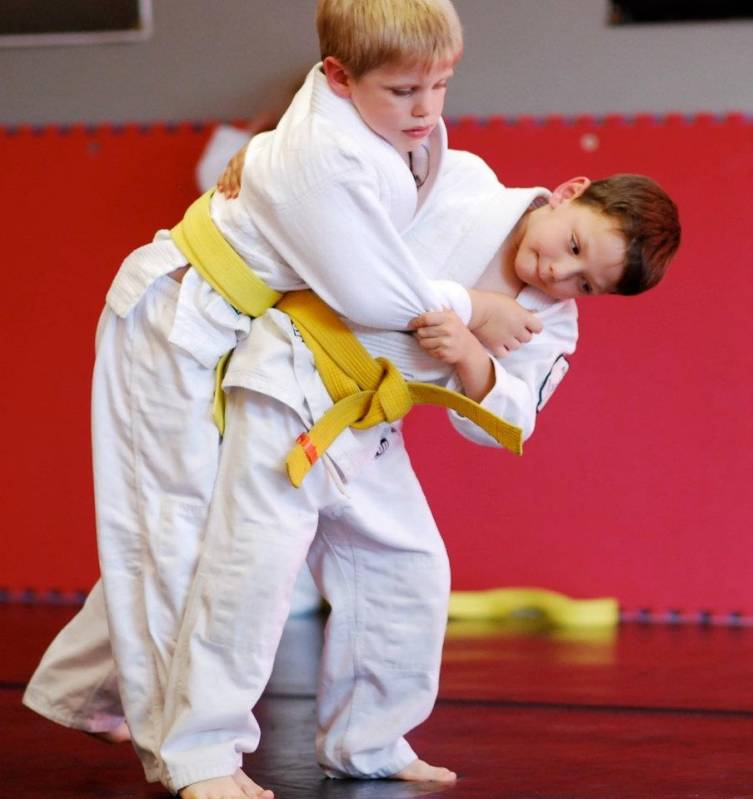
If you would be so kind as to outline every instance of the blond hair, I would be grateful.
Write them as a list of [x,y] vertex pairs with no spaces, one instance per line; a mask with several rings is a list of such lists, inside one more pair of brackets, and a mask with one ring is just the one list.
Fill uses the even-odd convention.
[[337,58],[356,80],[373,68],[397,64],[427,68],[439,63],[453,64],[462,54],[463,45],[461,25],[451,0],[318,0],[316,18],[322,60],[329,56]]

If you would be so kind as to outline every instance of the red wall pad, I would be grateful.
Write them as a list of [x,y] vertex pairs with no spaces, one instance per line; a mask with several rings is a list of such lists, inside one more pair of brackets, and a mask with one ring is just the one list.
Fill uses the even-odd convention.
[[[468,444],[454,434],[440,411],[420,409],[406,423],[413,458],[446,539],[457,589],[536,584],[576,596],[615,595],[629,612],[646,608],[663,618],[753,616],[753,490],[753,362],[753,278],[749,264],[753,245],[753,122],[739,116],[664,117],[490,120],[463,119],[449,125],[451,145],[484,156],[507,185],[554,185],[578,173],[598,178],[619,171],[645,172],[657,179],[678,202],[685,232],[681,251],[663,285],[643,297],[584,299],[581,307],[581,342],[569,375],[543,413],[523,459]],[[208,132],[199,126],[0,130],[0,169],[7,187],[0,200],[6,227],[6,284],[8,295],[3,315],[5,434],[6,541],[0,569],[0,585],[11,591],[71,592],[91,584],[96,575],[88,436],[88,396],[95,324],[109,282],[122,258],[160,227],[173,225],[194,195],[193,169]]]

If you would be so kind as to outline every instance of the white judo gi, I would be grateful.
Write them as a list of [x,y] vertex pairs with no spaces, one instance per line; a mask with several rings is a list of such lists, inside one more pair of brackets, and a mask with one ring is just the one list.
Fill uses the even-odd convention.
[[[195,175],[198,188],[203,193],[215,187],[219,178],[229,162],[239,150],[249,144],[252,135],[248,129],[242,129],[226,124],[218,124],[213,130],[197,163]],[[294,586],[291,604],[291,615],[306,615],[320,610],[322,606],[321,598],[308,568],[303,567]]]
[[[403,736],[429,715],[436,696],[449,590],[449,571],[445,548],[403,445],[399,424],[382,424],[364,431],[346,430],[313,468],[299,490],[292,487],[284,470],[285,457],[298,436],[332,405],[311,355],[288,317],[274,309],[255,322],[249,337],[236,348],[223,384],[227,392],[226,433],[202,553],[173,660],[164,711],[165,737],[161,750],[167,787],[175,791],[190,783],[235,772],[244,753],[256,750],[260,731],[251,712],[268,680],[287,611],[293,581],[307,556],[317,584],[331,607],[320,671],[318,699],[317,761],[333,777],[385,777],[400,771],[417,757]],[[454,200],[475,205],[478,214],[466,213],[464,225],[450,224],[451,197],[440,203],[445,184],[405,237],[435,278],[460,269],[468,281],[493,285],[494,274],[483,275],[483,266],[540,191],[501,189],[475,157],[450,153],[444,177]],[[545,330],[504,362],[495,362],[496,382],[481,404],[532,433],[536,413],[566,369],[565,356],[574,350],[577,333],[575,303],[555,301],[530,287],[521,293],[519,302],[541,312]],[[452,371],[424,354],[410,335],[358,330],[361,339],[374,354],[387,354],[409,378],[453,384]],[[453,413],[452,422],[466,436],[480,443],[494,443],[485,433]],[[472,184],[474,196],[457,197]],[[445,232],[424,238],[428,230]]]
[[[178,285],[167,274],[186,262],[165,231],[126,258],[110,290],[98,330],[92,398],[92,419],[97,535],[112,650],[119,674],[119,695],[148,779],[156,780],[162,694],[188,585],[193,574],[216,472],[218,440],[210,417],[214,364],[249,332],[250,320],[240,315],[190,269]],[[268,285],[282,291],[309,286],[335,308],[363,324],[400,329],[423,310],[449,305],[467,320],[471,307],[467,292],[458,282],[429,280],[400,236],[419,206],[414,179],[400,155],[367,127],[349,101],[334,96],[318,66],[313,69],[274,133],[255,136],[248,153],[249,174],[236,201],[215,195],[210,213],[223,234]],[[75,657],[67,647],[102,653],[104,644],[74,620],[45,655],[25,694],[26,704],[56,721],[96,731],[116,726],[116,716],[99,709],[93,718],[76,701],[86,689],[72,686],[68,697],[55,684]],[[419,201],[428,202],[446,150],[446,131],[440,122],[430,138],[430,174]],[[81,612],[83,621],[97,615],[99,590]]]
[[[452,154],[439,184],[442,190],[406,234],[407,243],[420,259],[447,277],[474,279],[529,204],[541,190],[502,190],[491,172],[477,159],[466,154]],[[52,645],[30,685],[24,701],[40,713],[67,725],[95,731],[112,728],[122,720],[118,692],[114,686],[100,591],[95,591],[83,609]],[[554,303],[532,289],[525,289],[519,300],[540,311],[545,331],[496,366],[497,384],[484,403],[531,434],[538,407],[559,381],[566,363],[561,357],[573,350],[578,330],[574,302]],[[329,458],[345,479],[330,473],[332,485],[321,493],[336,491],[337,500],[321,516],[320,527],[338,531],[337,507],[348,504],[343,491],[353,494],[355,484],[367,486],[357,472],[372,471],[369,463],[377,452],[384,452],[405,473],[409,469],[397,429],[376,429],[356,434],[348,430],[333,448]],[[164,278],[153,284],[155,295],[166,296],[179,290],[192,310],[198,309],[193,323],[208,326],[200,340],[219,341],[240,334],[235,325],[244,320],[234,312],[226,318],[220,309],[229,310],[189,271],[181,287]],[[380,334],[361,330],[361,339],[374,351],[383,351],[411,372],[400,353],[410,339],[402,333]],[[422,498],[415,504],[432,558],[442,560],[440,544]],[[402,725],[414,726],[431,706],[435,685],[429,678],[420,697],[420,709],[407,716]],[[327,753],[327,741],[322,737],[319,757],[331,773],[354,773],[354,767]],[[323,691],[320,716],[333,741],[338,725],[330,721],[332,689]],[[413,372],[425,376],[424,367],[442,370],[443,366],[419,351],[412,350],[420,365]],[[195,429],[216,435],[208,418],[209,393],[201,401],[206,418]],[[173,451],[150,450],[154,460],[164,459],[163,468],[172,469]],[[395,765],[412,758],[401,739],[395,744]],[[231,391],[229,417],[235,419],[235,401],[242,402],[245,391]],[[485,435],[457,416],[453,421],[483,441]],[[290,401],[302,396],[298,375],[291,384]],[[318,396],[320,404],[329,402],[311,373],[318,392],[307,391],[309,398]],[[416,500],[420,492],[411,473],[406,488]],[[283,338],[283,351],[303,353]],[[322,567],[318,569],[323,589],[330,593]],[[376,495],[383,510],[383,496],[365,493],[364,504]],[[175,325],[187,315],[187,309],[175,313]],[[146,329],[145,340],[159,338],[154,330]],[[270,387],[267,392],[273,405],[280,402]],[[269,386],[286,385],[275,374]],[[481,278],[493,289],[494,275]],[[435,579],[444,581],[443,568],[437,569]],[[155,762],[147,776],[158,776]],[[292,412],[300,429],[300,412]],[[310,370],[310,361],[305,354],[302,361]],[[434,619],[445,613],[433,608]],[[384,651],[389,662],[389,640]],[[233,374],[242,374],[239,365]],[[444,582],[440,594],[447,592]],[[203,305],[196,297],[205,297]],[[434,660],[439,656],[435,645]]]

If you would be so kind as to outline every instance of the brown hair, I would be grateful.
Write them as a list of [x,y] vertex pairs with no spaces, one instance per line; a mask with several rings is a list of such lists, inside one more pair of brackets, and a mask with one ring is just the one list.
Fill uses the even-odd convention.
[[587,205],[615,220],[626,240],[626,254],[624,271],[613,292],[622,295],[636,295],[659,284],[680,244],[681,230],[676,204],[656,182],[642,175],[630,174],[617,174],[608,178],[594,181],[574,201]]
[[318,0],[316,18],[322,60],[329,56],[335,57],[358,79],[370,70],[388,64],[418,65],[427,68],[442,62],[453,63],[461,56],[463,46],[461,25],[451,0]]

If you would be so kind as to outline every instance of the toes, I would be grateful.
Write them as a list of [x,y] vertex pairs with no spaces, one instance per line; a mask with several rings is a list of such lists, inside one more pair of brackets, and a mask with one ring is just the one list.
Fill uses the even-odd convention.
[[274,799],[274,795],[272,791],[263,788],[254,782],[242,769],[238,769],[232,776],[233,780],[242,792],[244,796],[250,799]]
[[393,778],[407,781],[428,782],[454,782],[457,778],[457,774],[444,767],[434,767],[421,760],[417,760],[397,774]]

